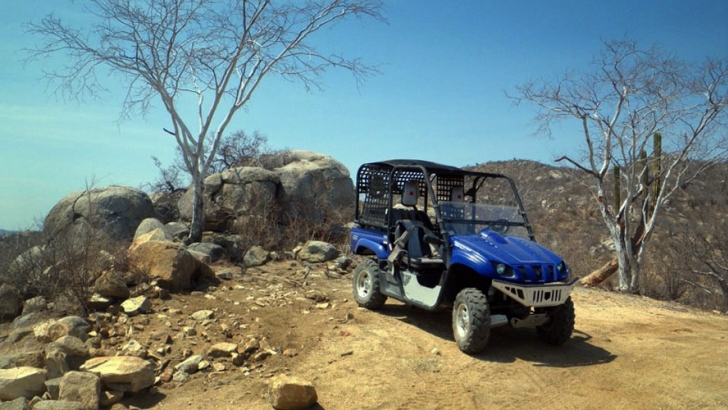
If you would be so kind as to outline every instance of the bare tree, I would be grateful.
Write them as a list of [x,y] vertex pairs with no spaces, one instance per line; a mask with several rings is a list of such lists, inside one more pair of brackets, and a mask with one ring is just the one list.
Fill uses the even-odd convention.
[[[524,101],[537,104],[539,110],[535,118],[540,125],[539,130],[551,135],[551,124],[573,118],[583,131],[584,158],[561,157],[566,161],[588,174],[593,180],[593,194],[616,251],[616,259],[595,273],[602,278],[619,271],[619,289],[636,293],[639,289],[640,271],[649,240],[664,209],[663,205],[681,185],[686,184],[715,163],[727,157],[726,108],[728,104],[728,60],[709,59],[704,65],[693,65],[666,54],[655,48],[642,51],[634,41],[607,41],[602,52],[594,61],[595,71],[587,73],[569,73],[554,81],[540,80],[518,87],[516,102]],[[616,174],[617,190],[606,186],[607,180]],[[661,144],[653,146],[654,134],[661,134]]]
[[[95,94],[104,87],[98,82],[97,74],[109,72],[118,76],[127,89],[121,117],[126,118],[138,112],[145,113],[153,102],[161,102],[170,117],[171,126],[163,130],[175,137],[194,188],[194,204],[190,240],[195,242],[201,238],[204,219],[203,181],[226,128],[235,114],[247,104],[265,76],[274,74],[302,82],[306,88],[321,88],[321,75],[330,67],[347,69],[359,81],[375,70],[356,59],[323,53],[311,42],[311,37],[324,28],[351,17],[380,19],[381,0],[318,0],[300,1],[248,0],[151,0],[140,2],[129,0],[89,0],[83,4],[89,27],[72,27],[52,14],[28,26],[29,32],[43,38],[43,43],[30,52],[32,57],[63,53],[71,59],[70,66],[48,73],[50,79],[59,82],[58,90],[68,97],[77,98]],[[186,101],[194,104],[196,114],[188,118],[183,116]]]

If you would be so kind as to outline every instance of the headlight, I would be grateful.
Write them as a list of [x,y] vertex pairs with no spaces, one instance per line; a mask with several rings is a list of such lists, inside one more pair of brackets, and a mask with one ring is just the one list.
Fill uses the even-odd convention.
[[496,265],[496,272],[501,276],[505,274],[507,270],[506,267],[506,265],[502,263],[500,263]]
[[566,265],[562,260],[556,267],[556,268],[559,278],[564,278],[568,276],[568,270]]

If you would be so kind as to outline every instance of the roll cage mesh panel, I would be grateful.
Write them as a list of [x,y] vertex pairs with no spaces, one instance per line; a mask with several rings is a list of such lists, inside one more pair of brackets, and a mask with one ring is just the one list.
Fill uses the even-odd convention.
[[[363,165],[359,170],[357,177],[357,193],[359,197],[358,210],[358,223],[362,225],[384,229],[390,228],[396,221],[387,222],[387,208],[397,205],[399,199],[389,196],[401,196],[405,182],[414,180],[418,182],[420,203],[417,205],[423,209],[427,209],[429,194],[425,179],[427,175],[420,170],[408,168],[399,168],[392,172],[395,167],[375,163]],[[462,187],[464,183],[464,175],[450,174],[430,174],[431,184],[435,193],[437,202],[450,200],[453,187]]]

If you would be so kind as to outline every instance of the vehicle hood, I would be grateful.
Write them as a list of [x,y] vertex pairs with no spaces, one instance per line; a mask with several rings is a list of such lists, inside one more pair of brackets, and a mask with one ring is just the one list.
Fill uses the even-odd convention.
[[473,252],[490,262],[501,263],[512,266],[525,265],[558,264],[563,259],[546,248],[532,241],[520,237],[506,236],[501,235],[488,229],[485,229],[476,235],[457,235],[450,238],[454,249],[461,249],[467,252]]

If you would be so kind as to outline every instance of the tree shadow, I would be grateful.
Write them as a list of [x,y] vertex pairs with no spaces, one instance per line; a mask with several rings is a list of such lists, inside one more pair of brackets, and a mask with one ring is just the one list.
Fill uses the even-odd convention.
[[[565,344],[561,346],[555,346],[549,345],[540,341],[534,328],[514,328],[505,326],[492,329],[489,341],[485,351],[471,357],[484,361],[506,363],[512,363],[518,359],[532,363],[536,366],[559,367],[569,367],[588,366],[609,363],[615,360],[617,356],[605,349],[591,343],[592,336],[575,328],[572,338]],[[427,332],[447,342],[454,343],[451,322],[451,310],[430,312],[405,305],[386,305],[379,313],[393,318]]]

